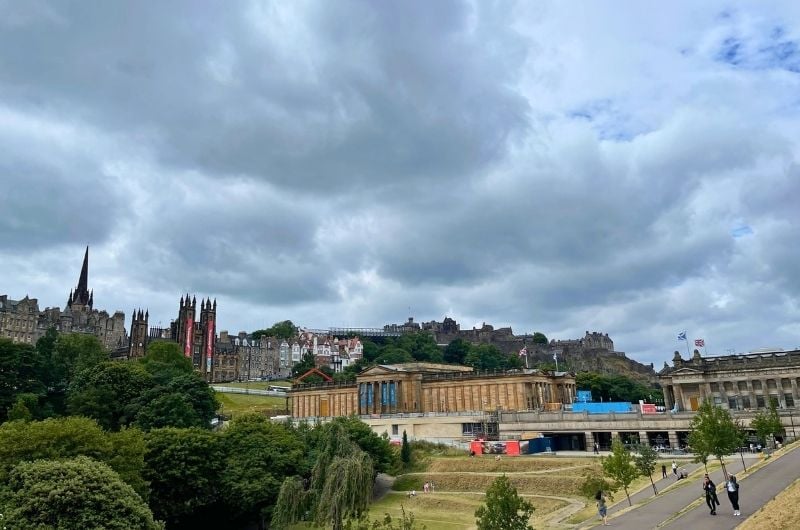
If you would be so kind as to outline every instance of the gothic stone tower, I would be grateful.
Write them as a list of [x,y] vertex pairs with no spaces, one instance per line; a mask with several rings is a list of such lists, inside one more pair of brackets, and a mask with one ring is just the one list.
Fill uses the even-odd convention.
[[194,361],[194,343],[195,329],[196,299],[189,300],[189,293],[185,298],[181,297],[180,301],[178,318],[175,324],[175,330],[173,338],[180,344],[183,355],[191,360],[196,369],[198,364]]
[[201,341],[201,371],[209,382],[213,381],[213,374],[216,337],[215,333],[216,329],[216,300],[212,303],[210,299],[201,302],[201,310],[199,326],[202,331]]
[[148,326],[149,310],[144,313],[139,309],[138,311],[134,310],[132,318],[131,329],[129,341],[128,359],[140,358],[145,356],[148,339]]

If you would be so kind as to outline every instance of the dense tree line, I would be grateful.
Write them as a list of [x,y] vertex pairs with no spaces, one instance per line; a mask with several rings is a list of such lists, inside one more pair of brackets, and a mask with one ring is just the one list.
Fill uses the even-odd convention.
[[[396,450],[357,418],[341,418],[326,426],[292,425],[253,415],[239,417],[216,432],[210,426],[218,405],[213,391],[195,372],[174,343],[153,343],[141,361],[112,362],[94,337],[86,335],[59,335],[51,331],[33,347],[0,339],[0,508],[6,528],[56,527],[61,528],[161,528],[176,529],[214,526],[234,528],[269,526],[280,489],[287,477],[309,484],[315,473],[323,475],[337,471],[318,468],[321,455],[325,452],[332,423],[362,454],[369,455],[370,482],[376,473],[395,470],[399,464]],[[47,492],[57,492],[72,509],[48,501]]]
[[627,376],[616,374],[601,374],[593,372],[578,372],[576,376],[576,387],[581,390],[591,390],[593,401],[616,401],[636,403],[640,400],[651,403],[659,403],[664,401],[661,389],[647,386]]

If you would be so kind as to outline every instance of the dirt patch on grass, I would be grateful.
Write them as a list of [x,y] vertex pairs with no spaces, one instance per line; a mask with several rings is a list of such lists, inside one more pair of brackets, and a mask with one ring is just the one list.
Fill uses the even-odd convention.
[[427,470],[431,472],[530,472],[545,471],[564,468],[571,468],[577,466],[589,466],[597,464],[594,460],[588,459],[547,458],[531,457],[507,457],[496,460],[492,457],[468,457],[464,458],[454,457],[452,458],[432,458],[429,464]]
[[737,530],[758,530],[766,528],[773,530],[787,530],[800,528],[800,510],[796,509],[800,501],[800,479],[796,481],[746,520]]

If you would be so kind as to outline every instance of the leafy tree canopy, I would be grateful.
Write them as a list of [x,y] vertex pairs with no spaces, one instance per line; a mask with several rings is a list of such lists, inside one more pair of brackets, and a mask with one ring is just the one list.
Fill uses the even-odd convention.
[[59,334],[53,351],[52,365],[54,378],[53,385],[65,391],[76,376],[82,371],[93,367],[101,363],[109,360],[108,354],[98,339],[93,335],[74,333],[68,334]]
[[163,529],[163,525],[155,521],[149,508],[137,493],[128,485],[107,465],[86,457],[79,457],[70,460],[60,461],[43,460],[21,463],[12,471],[8,483],[9,501],[4,511],[4,528],[19,530],[34,528],[56,528],[68,530],[81,530],[91,528],[102,528],[114,530],[126,530],[133,529],[150,530]]
[[138,361],[155,378],[158,383],[162,384],[175,377],[193,372],[191,360],[185,357],[178,344],[166,341],[156,341],[148,344],[145,356]]
[[464,339],[458,338],[450,342],[445,349],[444,354],[444,361],[450,363],[463,365],[467,356],[471,349],[472,345]]
[[617,437],[612,442],[611,454],[601,460],[604,474],[613,482],[615,491],[622,488],[625,493],[630,506],[631,504],[628,488],[633,481],[639,474],[633,456]]
[[466,357],[464,364],[475,368],[476,370],[501,371],[512,369],[518,369],[522,367],[522,363],[518,355],[514,354],[506,354],[493,345],[487,344],[480,344],[472,347]]
[[771,400],[768,408],[760,410],[751,421],[750,428],[754,430],[758,439],[765,444],[769,436],[780,434],[783,430],[783,426],[781,422],[780,417],[777,411],[777,405]]
[[593,399],[597,401],[618,401],[636,403],[640,400],[652,402],[661,396],[661,390],[645,386],[637,381],[623,375],[601,374],[594,372],[579,372],[576,376],[576,388],[583,390],[591,390]]
[[255,338],[259,338],[263,336],[275,337],[280,339],[287,340],[295,336],[296,336],[298,329],[291,320],[286,320],[284,321],[275,323],[270,328],[253,331],[252,336]]
[[547,338],[543,333],[539,332],[534,332],[533,335],[532,339],[533,343],[538,344],[543,344],[543,345],[548,343],[548,339]]
[[193,522],[212,516],[215,504],[222,497],[221,478],[225,464],[225,454],[220,437],[210,431],[202,429],[186,429],[166,428],[152,431],[146,435],[147,448],[144,458],[145,463],[144,478],[149,481],[151,490],[150,505],[156,517],[165,520],[170,528],[191,526]]
[[[10,339],[0,338],[0,421],[4,421],[7,417],[8,409],[15,405],[20,394],[30,394],[41,396],[46,395],[46,387],[43,381],[43,372],[45,368],[45,363],[32,345],[12,342]],[[28,408],[32,403],[23,401],[22,405]],[[28,412],[33,413],[29,408]]]
[[67,390],[67,405],[69,414],[93,418],[104,428],[110,430],[119,430],[122,426],[130,424],[132,420],[131,411],[126,409],[130,404],[155,385],[152,376],[138,363],[107,361],[91,367],[77,374]]
[[495,480],[487,491],[485,504],[479,507],[475,513],[478,530],[533,530],[529,523],[530,518],[534,511],[533,505],[519,496],[516,489],[504,474]]
[[[714,405],[710,400],[704,400],[691,422],[688,442],[697,459],[713,455],[718,459],[725,474],[727,475],[723,457],[733,453],[740,447],[743,439],[743,431],[740,427],[732,418],[728,410]],[[704,462],[706,460],[695,460]]]

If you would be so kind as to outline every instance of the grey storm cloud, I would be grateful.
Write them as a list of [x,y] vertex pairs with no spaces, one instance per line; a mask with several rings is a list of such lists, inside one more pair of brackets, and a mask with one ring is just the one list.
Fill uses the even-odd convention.
[[581,13],[560,2],[255,2],[106,3],[48,2],[0,3],[0,293],[38,296],[44,306],[61,304],[77,276],[83,244],[90,243],[95,296],[110,308],[149,307],[155,321],[169,322],[183,292],[218,298],[220,324],[234,330],[259,328],[287,318],[308,326],[378,326],[414,315],[420,321],[454,315],[466,328],[486,322],[570,339],[589,329],[606,331],[632,358],[658,364],[671,356],[676,332],[686,328],[716,351],[800,344],[800,283],[796,275],[800,188],[797,158],[800,78],[792,52],[800,42],[800,12],[793,6],[742,8],[725,12],[686,3],[664,12],[632,3],[613,15],[601,6],[584,5]]

